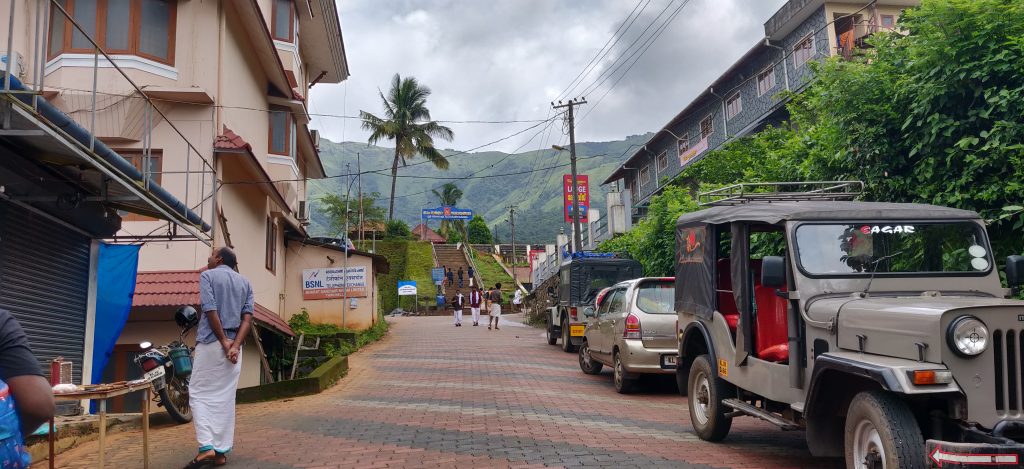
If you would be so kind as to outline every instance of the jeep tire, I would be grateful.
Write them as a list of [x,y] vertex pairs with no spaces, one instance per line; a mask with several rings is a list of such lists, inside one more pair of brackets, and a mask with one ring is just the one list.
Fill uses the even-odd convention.
[[586,374],[591,375],[595,375],[600,373],[603,367],[603,364],[593,359],[590,353],[589,343],[585,340],[579,348],[579,364],[582,371]]
[[570,328],[567,317],[562,316],[561,321],[561,334],[563,342],[561,346],[562,350],[567,353],[572,353],[576,351],[576,347],[572,344],[571,339],[570,332]]
[[547,343],[550,345],[556,345],[558,338],[558,334],[555,333],[553,321],[550,319],[548,319],[547,323]]
[[844,449],[847,468],[890,469],[924,469],[927,461],[924,442],[918,423],[907,404],[894,395],[880,391],[864,391],[854,397],[847,411]]
[[720,441],[726,437],[731,427],[732,418],[725,415],[725,407],[721,401],[734,394],[732,385],[718,377],[708,355],[704,354],[697,357],[694,361],[690,369],[687,389],[688,399],[688,406],[691,423],[698,437],[706,441]]

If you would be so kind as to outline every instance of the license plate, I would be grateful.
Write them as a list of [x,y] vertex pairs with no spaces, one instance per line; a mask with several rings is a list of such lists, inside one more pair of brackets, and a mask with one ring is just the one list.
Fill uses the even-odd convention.
[[664,366],[673,366],[673,367],[677,365],[677,356],[675,355],[663,355],[662,357],[662,361]]
[[165,371],[163,366],[159,366],[145,373],[144,377],[147,381],[151,381],[161,377],[165,376]]
[[570,325],[570,335],[574,337],[584,336],[585,329],[585,325]]

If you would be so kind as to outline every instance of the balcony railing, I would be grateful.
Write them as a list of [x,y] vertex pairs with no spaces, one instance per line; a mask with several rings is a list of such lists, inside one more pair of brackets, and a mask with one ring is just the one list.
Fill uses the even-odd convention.
[[[50,148],[68,160],[67,166],[81,167],[83,175],[103,181],[97,193],[84,195],[87,200],[99,202],[124,214],[137,214],[148,223],[138,225],[133,234],[124,232],[114,237],[114,241],[169,240],[198,240],[210,244],[214,235],[216,172],[212,162],[212,142],[195,143],[167,115],[177,103],[152,97],[132,79],[57,0],[36,0],[33,7],[16,0],[11,0],[6,23],[7,29],[0,94],[3,115],[0,135],[32,143],[30,138],[45,137],[59,144]],[[91,64],[76,63],[74,67],[61,67],[47,72],[50,18],[63,18],[88,44],[92,52]],[[15,35],[15,25],[27,25],[27,30]]]

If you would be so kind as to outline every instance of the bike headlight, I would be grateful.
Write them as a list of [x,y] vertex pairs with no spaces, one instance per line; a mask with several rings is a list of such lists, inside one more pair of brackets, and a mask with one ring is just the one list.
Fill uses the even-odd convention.
[[961,316],[953,321],[950,325],[948,330],[947,337],[950,348],[959,355],[965,357],[973,357],[979,355],[987,349],[989,342],[989,332],[985,324],[978,318],[971,316]]

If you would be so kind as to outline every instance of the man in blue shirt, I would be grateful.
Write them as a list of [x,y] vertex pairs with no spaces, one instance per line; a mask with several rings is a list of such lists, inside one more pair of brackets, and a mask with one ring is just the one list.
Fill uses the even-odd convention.
[[200,300],[203,313],[198,326],[194,363],[189,387],[190,403],[200,452],[186,468],[195,468],[211,464],[222,465],[227,462],[226,455],[232,449],[235,419],[235,396],[241,370],[241,347],[251,328],[254,303],[253,291],[249,282],[238,273],[237,259],[231,248],[215,248],[208,260],[208,269],[200,274]]
[[30,350],[27,337],[16,319],[7,311],[0,309],[0,467],[16,469],[27,468],[29,464],[29,455],[23,443],[23,436],[30,434],[53,416],[55,407],[52,391],[40,368],[37,360]]

